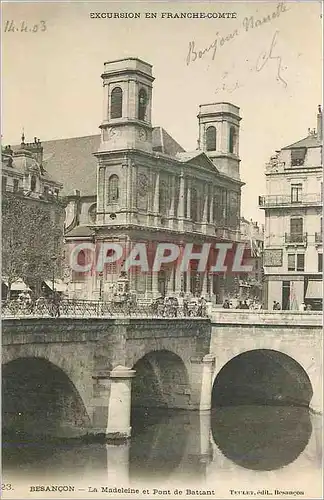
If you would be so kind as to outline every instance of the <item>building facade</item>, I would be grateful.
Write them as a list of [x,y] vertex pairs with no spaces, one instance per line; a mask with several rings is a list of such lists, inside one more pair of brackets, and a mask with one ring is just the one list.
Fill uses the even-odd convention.
[[[78,243],[88,241],[96,243],[117,242],[129,249],[136,243],[141,242],[153,246],[160,241],[181,244],[192,243],[199,249],[204,242],[213,243],[221,241],[237,242],[240,238],[240,203],[242,183],[240,179],[239,138],[240,115],[239,108],[229,103],[204,104],[199,107],[198,122],[198,148],[187,153],[162,127],[153,127],[151,119],[153,78],[151,65],[135,58],[106,62],[102,76],[104,93],[103,106],[103,120],[100,126],[101,135],[95,139],[99,145],[94,155],[97,163],[96,177],[97,192],[82,194],[77,191],[70,195],[66,213],[66,243],[70,250]],[[143,298],[154,298],[162,295],[197,295],[214,296],[218,302],[222,301],[226,277],[219,275],[211,276],[208,272],[198,273],[197,264],[193,261],[188,272],[181,273],[177,266],[167,267],[158,273],[141,273],[130,271],[128,277],[130,291]],[[123,270],[122,264],[107,264],[102,274],[72,272],[70,297],[97,298],[109,299],[112,287]],[[84,138],[84,142],[94,141],[93,137]],[[80,260],[88,258],[85,251]]]
[[259,198],[259,207],[265,211],[265,242],[264,259],[265,281],[265,299],[267,307],[271,308],[274,301],[278,301],[282,309],[296,309],[301,307],[303,303],[308,304],[313,308],[322,308],[322,265],[323,259],[322,230],[323,183],[322,171],[323,167],[322,148],[322,113],[320,105],[317,116],[317,130],[308,130],[308,136],[301,140],[276,152],[266,166],[266,195]]
[[255,221],[246,219],[242,216],[240,225],[241,235],[241,241],[245,243],[246,247],[249,251],[249,258],[246,259],[246,264],[251,266],[252,270],[248,275],[243,275],[239,281],[239,294],[241,298],[253,298],[262,303],[263,299],[263,283],[264,279],[263,260],[264,236],[264,226]]
[[[63,239],[65,212],[64,202],[60,197],[61,183],[56,180],[47,172],[43,155],[43,146],[36,137],[33,143],[26,143],[23,134],[20,146],[16,147],[7,146],[2,149],[2,291],[3,297],[10,296],[10,292],[17,292],[27,289],[34,292],[36,296],[42,293],[42,285],[48,291],[53,288],[53,282],[61,278],[63,259]],[[56,282],[56,288],[61,290],[61,283]]]

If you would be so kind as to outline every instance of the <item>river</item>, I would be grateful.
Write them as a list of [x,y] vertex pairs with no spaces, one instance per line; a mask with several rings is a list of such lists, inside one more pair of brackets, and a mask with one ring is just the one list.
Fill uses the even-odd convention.
[[[120,445],[97,443],[86,444],[75,441],[54,441],[50,439],[3,438],[3,456],[2,461],[3,479],[6,483],[30,485],[58,484],[71,484],[80,489],[80,499],[90,487],[95,488],[122,486],[146,487],[167,491],[171,488],[171,498],[176,487],[183,490],[182,496],[188,495],[194,498],[193,491],[213,490],[216,498],[229,498],[230,489],[255,488],[265,496],[276,488],[286,488],[303,489],[305,495],[311,498],[305,487],[318,488],[321,482],[322,446],[321,432],[322,416],[312,414],[305,408],[274,406],[238,406],[215,408],[211,414],[203,415],[196,412],[159,410],[151,414],[143,413],[132,414],[132,437],[129,443]],[[316,499],[315,489],[311,496]],[[123,497],[115,493],[112,497]]]

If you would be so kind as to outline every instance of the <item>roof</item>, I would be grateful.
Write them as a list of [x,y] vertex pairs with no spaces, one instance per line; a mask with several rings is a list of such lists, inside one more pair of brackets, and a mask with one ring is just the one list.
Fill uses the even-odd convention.
[[56,179],[63,183],[62,195],[73,194],[75,189],[79,190],[82,195],[90,195],[95,194],[97,189],[96,178],[97,161],[93,153],[98,150],[100,143],[100,134],[96,135],[48,141],[42,143],[44,150],[44,166],[47,172]]
[[281,149],[285,150],[287,149],[304,148],[318,147],[322,145],[320,138],[317,137],[317,135],[313,134],[307,137],[292,144]]
[[88,226],[80,225],[82,226],[77,226],[75,227],[70,231],[65,234],[66,237],[90,237],[94,235],[95,233],[95,231]]
[[[82,196],[92,195],[96,194],[97,186],[96,182],[97,160],[93,154],[99,149],[100,143],[100,134],[89,136],[61,139],[42,142],[43,149],[44,167],[48,175],[57,180],[63,184],[62,195],[68,195],[73,194],[75,190],[79,190]],[[171,157],[175,157],[177,153],[185,151],[162,127],[155,127],[152,134],[153,150],[161,152]]]
[[153,150],[159,151],[172,157],[175,157],[177,154],[185,151],[166,131],[163,127],[155,127],[152,134]]
[[186,162],[201,155],[202,153],[202,151],[198,150],[196,150],[192,152],[181,152],[177,154],[177,159],[182,162]]

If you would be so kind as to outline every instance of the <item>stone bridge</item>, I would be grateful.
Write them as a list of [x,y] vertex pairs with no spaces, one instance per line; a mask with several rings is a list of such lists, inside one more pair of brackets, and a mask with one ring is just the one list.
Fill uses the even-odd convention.
[[178,408],[208,412],[214,406],[242,405],[250,402],[257,404],[291,404],[297,406],[309,405],[319,412],[322,407],[322,339],[321,315],[313,312],[306,313],[230,311],[213,312],[211,319],[137,318],[36,318],[4,319],[2,323],[3,338],[2,349],[3,422],[5,428],[31,432],[37,431],[62,435],[77,435],[81,433],[103,433],[112,438],[129,437],[131,412],[136,408]]

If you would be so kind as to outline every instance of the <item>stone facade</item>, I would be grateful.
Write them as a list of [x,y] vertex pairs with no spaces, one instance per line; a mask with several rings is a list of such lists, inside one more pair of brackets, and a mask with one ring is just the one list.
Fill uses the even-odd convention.
[[[214,243],[220,241],[234,242],[239,240],[241,183],[239,171],[239,108],[229,103],[204,104],[199,107],[198,122],[199,137],[197,150],[186,152],[162,127],[153,127],[151,122],[153,77],[152,68],[149,64],[138,59],[131,58],[106,63],[102,74],[104,93],[100,143],[95,155],[97,159],[97,192],[95,197],[72,195],[67,209],[69,222],[67,226],[66,241],[70,249],[81,241],[121,243],[125,248],[131,248],[136,242],[143,242],[148,245],[153,242],[192,243],[199,247],[205,242]],[[128,276],[130,291],[143,298],[151,299],[161,295],[202,295],[215,297],[222,303],[224,283],[223,276],[211,278],[209,274],[198,273],[193,263],[188,273],[181,273],[174,268],[162,269],[159,275],[130,272]],[[102,276],[74,274],[70,289],[70,297],[97,298],[109,299],[111,284],[116,281],[122,269],[122,262],[115,265],[107,265]]]
[[[20,292],[28,285],[36,297],[42,293],[42,285],[49,294],[52,287],[48,284],[62,277],[63,263],[63,240],[65,209],[64,201],[60,196],[62,184],[49,175],[46,169],[46,159],[43,154],[43,147],[41,142],[35,138],[33,143],[26,143],[23,134],[21,145],[17,147],[6,146],[2,151],[2,239],[3,261],[3,275],[2,288],[3,298],[9,297],[10,292]],[[14,291],[11,288],[14,283]]]
[[322,310],[322,263],[323,259],[322,246],[322,210],[323,202],[322,195],[323,191],[322,174],[323,163],[322,156],[322,114],[320,106],[317,117],[317,131],[309,129],[308,137],[282,149],[272,156],[269,163],[266,167],[266,196],[260,196],[259,205],[265,212],[265,241],[264,264],[266,285],[265,290],[266,294],[265,301],[267,307],[271,308],[274,300],[278,301],[283,309],[298,309],[302,303],[309,304],[314,308]]

